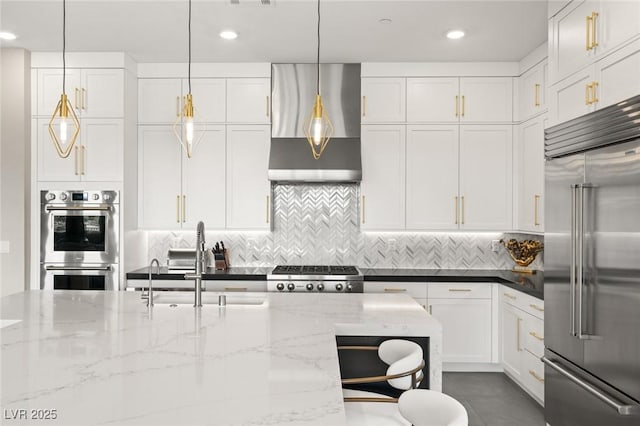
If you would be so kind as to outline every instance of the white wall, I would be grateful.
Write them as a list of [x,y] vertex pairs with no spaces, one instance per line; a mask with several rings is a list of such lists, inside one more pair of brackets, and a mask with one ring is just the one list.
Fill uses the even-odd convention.
[[29,226],[30,150],[30,85],[31,66],[30,59],[30,52],[22,49],[1,49],[0,54],[1,79],[0,84],[0,247],[0,296],[21,292],[28,288],[28,256]]

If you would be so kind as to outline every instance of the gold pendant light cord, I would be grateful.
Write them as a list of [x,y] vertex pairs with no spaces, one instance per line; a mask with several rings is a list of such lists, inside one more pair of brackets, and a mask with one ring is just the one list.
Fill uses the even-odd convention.
[[320,92],[320,0],[318,0],[317,3],[317,17],[318,15],[317,24],[317,93],[319,96]]
[[192,2],[193,1],[189,0],[189,6],[188,29],[188,86],[189,94],[191,94],[191,24],[192,14],[191,10]]
[[66,0],[63,0],[63,45],[62,49],[63,57],[63,89],[62,93],[65,94],[66,92],[66,58],[65,60],[66,52]]

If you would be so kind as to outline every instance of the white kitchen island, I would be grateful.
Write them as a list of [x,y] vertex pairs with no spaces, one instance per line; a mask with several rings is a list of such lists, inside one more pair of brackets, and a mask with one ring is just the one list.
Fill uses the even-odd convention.
[[[297,294],[255,293],[244,295],[228,294],[228,306],[207,305],[197,310],[189,303],[171,308],[167,303],[169,295],[157,293],[156,302],[150,317],[145,303],[136,292],[32,291],[0,298],[0,319],[20,322],[1,321],[1,390],[2,424],[119,425],[345,425],[345,420],[335,335],[430,337],[429,376],[431,389],[441,390],[441,325],[408,296],[369,294]],[[52,415],[54,409],[56,420],[35,420],[39,416]],[[217,294],[206,293],[207,298],[217,301]]]

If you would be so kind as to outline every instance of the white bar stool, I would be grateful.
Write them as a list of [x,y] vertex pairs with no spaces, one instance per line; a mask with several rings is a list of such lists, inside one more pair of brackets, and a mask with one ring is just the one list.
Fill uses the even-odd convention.
[[424,389],[413,389],[405,392],[399,397],[398,404],[398,409],[403,418],[407,420],[414,426],[468,426],[468,416],[465,408],[460,402],[448,395],[435,391]]

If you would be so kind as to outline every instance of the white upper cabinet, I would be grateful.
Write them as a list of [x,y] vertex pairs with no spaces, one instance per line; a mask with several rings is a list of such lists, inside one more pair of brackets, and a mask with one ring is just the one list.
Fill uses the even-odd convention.
[[595,42],[597,43],[596,50],[598,54],[605,53],[620,46],[623,43],[640,34],[640,1],[636,0],[601,0],[599,3],[599,13],[595,20]]
[[361,135],[362,145],[362,162],[363,176],[361,184],[361,230],[401,230],[405,228],[405,125],[367,125],[362,127]]
[[406,229],[415,230],[454,229],[458,227],[458,149],[459,125],[409,125],[407,129],[406,156]]
[[[75,112],[79,117],[96,118],[120,118],[124,116],[124,69],[66,69],[66,75],[65,90],[68,98]],[[62,94],[62,69],[52,68],[38,69],[37,116],[51,116]]]
[[361,111],[361,123],[401,123],[406,121],[406,103],[405,99],[406,89],[406,78],[361,78],[361,94],[362,98]]
[[430,122],[455,123],[459,121],[459,77],[435,77],[431,78],[407,78],[407,122],[412,123]]
[[[195,113],[203,123],[224,123],[226,120],[226,94],[225,79],[219,78],[199,78],[191,80],[191,91],[193,98]],[[181,105],[184,105],[185,97],[189,90],[188,80],[183,78],[182,83],[183,100]]]
[[595,93],[595,104],[598,109],[611,105],[636,95],[640,94],[640,40],[637,40],[632,43],[612,53],[596,63],[595,77],[594,81],[599,84],[593,89]]
[[460,78],[460,123],[466,123],[489,122],[511,122],[513,115],[513,101],[512,97],[513,89],[513,80],[509,77],[488,77],[466,78]]
[[546,85],[547,61],[545,60],[520,76],[518,80],[518,121],[525,121],[546,110]]
[[592,101],[593,97],[592,84],[595,80],[594,71],[592,65],[574,74],[551,87],[549,91],[549,108],[550,114],[549,125],[552,126],[574,118],[578,117],[594,110],[595,105]]
[[266,78],[229,78],[226,83],[227,87],[227,122],[232,123],[243,123],[268,124],[271,122],[270,113],[270,79]]
[[468,230],[490,230],[512,229],[512,125],[465,125],[460,127],[460,228]]
[[513,87],[512,78],[496,77],[450,77],[446,78],[435,77],[431,78],[407,78],[407,122],[412,123],[430,122],[453,123],[461,122],[468,123],[485,123],[512,122],[512,97]]
[[543,199],[544,181],[544,126],[545,116],[543,115],[519,125],[519,135],[518,140],[519,144],[518,203],[518,228],[523,231],[529,231],[540,232],[544,231],[543,219],[544,211]]
[[226,224],[229,229],[269,229],[271,219],[271,210],[270,187],[267,175],[270,140],[270,125],[228,125],[227,130],[226,163]]

